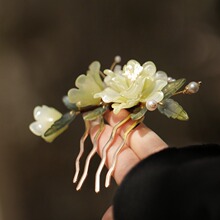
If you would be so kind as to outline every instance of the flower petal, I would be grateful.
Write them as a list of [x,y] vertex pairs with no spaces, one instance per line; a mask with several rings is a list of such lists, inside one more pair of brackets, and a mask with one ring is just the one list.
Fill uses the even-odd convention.
[[71,88],[68,92],[69,101],[72,103],[77,103],[75,104],[79,107],[82,107],[90,105],[98,105],[100,102],[100,98],[94,98],[93,93],[88,93],[88,91],[82,91],[78,89],[74,88],[72,90]]
[[129,100],[128,102],[118,103],[113,103],[112,105],[113,111],[115,114],[119,113],[119,111],[123,109],[127,109],[132,107],[138,104],[139,101],[137,100]]
[[114,90],[108,87],[103,91],[94,95],[94,98],[98,98],[98,97],[102,98],[102,99],[105,103],[109,103],[114,102],[120,97],[120,94]]
[[128,89],[127,79],[122,75],[119,73],[115,73],[110,70],[106,70],[103,72],[107,75],[104,80],[106,85],[109,87],[110,87],[118,92],[120,92],[120,91]]
[[168,81],[168,79],[167,74],[163,71],[157,71],[155,77],[155,79],[159,79],[164,81]]
[[51,127],[54,122],[59,119],[62,115],[60,112],[53,108],[44,105],[41,107],[39,106],[35,107],[34,111],[34,118],[37,120],[29,125],[29,129],[36,135],[39,136],[43,136],[46,131],[47,130]]
[[123,72],[122,75],[126,76],[129,80],[133,81],[136,80],[136,79],[143,69],[143,68],[140,64],[140,63],[135,60],[130,60],[129,62],[128,60],[127,66],[126,64],[123,68]]
[[156,68],[155,64],[151,61],[148,61],[144,63],[143,66],[143,72],[147,73],[149,77],[151,77],[155,74],[156,70]]
[[154,92],[150,95],[149,95],[145,101],[146,102],[149,100],[153,100],[157,102],[159,102],[163,99],[164,95],[163,92],[159,91],[155,92]]
[[34,122],[29,125],[29,130],[30,128],[31,132],[38,136],[41,136],[44,132],[43,133],[43,128],[42,124],[36,121]]
[[121,95],[122,96],[127,98],[128,99],[137,99],[139,96],[139,99],[142,92],[145,81],[145,79],[138,78],[140,79],[138,80],[137,80],[131,84],[130,88],[129,88],[126,90],[122,90]]
[[74,88],[73,88],[68,91],[68,95],[69,101],[74,104],[75,102],[78,107],[83,107],[91,105],[99,105],[100,102],[100,98],[94,98],[94,94],[101,92],[104,88],[104,84],[101,79],[99,74],[100,68],[100,63],[96,61],[89,66],[89,70],[87,71],[87,75],[81,74],[76,80],[75,84],[78,89]]
[[37,105],[34,109],[33,113],[35,121],[36,120],[40,120],[40,119],[42,116],[42,107],[38,106]]
[[35,120],[40,121],[47,121],[52,122],[56,120],[61,117],[62,114],[60,112],[53,108],[49,107],[45,105],[41,106],[43,107],[39,106],[35,107],[33,112]]
[[100,64],[98,61],[95,61],[91,63],[89,67],[89,70],[87,72],[87,76],[91,76],[95,81],[98,86],[103,89],[104,85],[103,86],[103,82],[100,76],[100,73],[99,75],[101,65]]

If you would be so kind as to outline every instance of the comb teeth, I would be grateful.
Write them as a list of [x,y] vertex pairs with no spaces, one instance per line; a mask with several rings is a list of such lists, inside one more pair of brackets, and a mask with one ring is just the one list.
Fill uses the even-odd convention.
[[118,157],[118,155],[121,150],[125,145],[127,141],[128,136],[133,129],[139,124],[143,121],[144,117],[142,117],[142,118],[136,121],[131,125],[127,128],[123,136],[121,144],[118,146],[113,156],[113,161],[110,168],[109,169],[106,176],[105,182],[105,186],[106,188],[109,187],[112,173],[114,172]]
[[118,129],[123,125],[129,120],[130,120],[130,115],[129,115],[124,119],[122,120],[114,126],[109,139],[108,140],[102,150],[102,156],[101,154],[102,159],[97,170],[95,178],[95,192],[97,192],[97,194],[100,190],[100,175],[106,161],[107,157],[107,151],[114,140],[116,134]]
[[78,177],[80,170],[80,160],[84,152],[84,145],[85,141],[87,138],[89,134],[90,128],[91,126],[89,121],[85,120],[85,131],[83,135],[80,140],[80,150],[75,162],[75,174],[73,179],[73,183],[76,183],[78,179]]

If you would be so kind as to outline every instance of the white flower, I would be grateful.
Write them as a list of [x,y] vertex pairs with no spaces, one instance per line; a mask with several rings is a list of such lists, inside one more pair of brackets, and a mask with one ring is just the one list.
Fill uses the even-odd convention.
[[49,129],[56,120],[60,119],[62,115],[60,112],[53,108],[44,105],[41,107],[39,106],[35,107],[35,108],[33,112],[34,118],[36,121],[30,124],[29,128],[35,135],[40,136],[46,141],[49,142],[51,142],[67,128],[67,126],[50,135],[46,137],[44,136],[45,132]]
[[75,84],[78,89],[74,88],[70,89],[68,92],[68,96],[69,100],[71,103],[75,103],[79,107],[83,107],[91,105],[99,105],[101,100],[101,98],[97,97],[98,98],[94,98],[94,94],[101,92],[104,88],[104,84],[100,77],[100,63],[96,61],[95,61],[89,66],[89,70],[88,70],[86,75],[83,74],[79,76],[76,80]]
[[118,113],[121,109],[126,108],[130,108],[140,103],[145,103],[150,100],[154,101],[159,102],[163,99],[163,92],[161,91],[167,83],[167,76],[165,72],[160,71],[156,72],[156,67],[154,63],[150,61],[146,62],[142,66],[135,60],[130,60],[123,68],[122,70],[113,71],[108,69],[103,72],[107,75],[104,80],[106,87],[103,91],[95,94],[94,97],[96,98],[100,97],[105,103],[113,103],[112,106],[114,113]]

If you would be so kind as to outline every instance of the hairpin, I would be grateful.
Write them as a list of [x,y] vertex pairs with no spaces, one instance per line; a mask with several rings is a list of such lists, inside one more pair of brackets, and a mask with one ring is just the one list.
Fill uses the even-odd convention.
[[[73,178],[73,182],[78,183],[76,189],[80,190],[87,176],[91,159],[97,151],[98,144],[98,140],[104,128],[104,121],[103,116],[107,110],[113,111],[116,115],[123,109],[127,109],[130,114],[124,119],[114,126],[111,134],[102,151],[102,158],[95,176],[95,191],[100,192],[100,176],[106,160],[107,152],[113,142],[118,129],[130,120],[133,122],[127,129],[122,137],[122,141],[114,153],[113,161],[106,175],[105,186],[108,187],[117,162],[117,158],[119,153],[123,147],[131,131],[139,124],[143,121],[146,113],[158,109],[160,113],[164,114],[169,118],[177,119],[183,121],[188,120],[188,115],[181,105],[174,101],[172,97],[181,94],[192,94],[198,92],[201,82],[197,82],[193,81],[187,84],[184,89],[180,90],[186,81],[184,78],[176,79],[167,76],[165,72],[161,71],[157,71],[154,62],[148,61],[141,65],[135,60],[130,60],[122,68],[119,64],[122,59],[117,55],[110,69],[106,69],[102,72],[100,69],[100,64],[97,60],[91,63],[86,74],[79,75],[75,82],[76,88],[71,88],[68,92],[67,96],[63,96],[63,102],[69,111],[63,114],[51,107],[44,105],[35,107],[33,114],[36,121],[30,124],[29,128],[35,135],[40,136],[47,142],[52,142],[58,136],[67,129],[70,123],[72,123],[76,116],[81,114],[84,120],[85,126],[85,131],[80,140],[80,150],[75,162],[75,174]],[[89,135],[91,124],[93,120],[98,120],[100,125],[94,139],[93,146],[87,157],[82,175],[78,182],[80,170],[80,161],[84,151],[84,144]]]

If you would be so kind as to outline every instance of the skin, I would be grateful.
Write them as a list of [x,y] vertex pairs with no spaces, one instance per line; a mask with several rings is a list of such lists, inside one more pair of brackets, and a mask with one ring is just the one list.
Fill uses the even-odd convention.
[[[154,132],[145,125],[141,123],[134,129],[132,131],[129,135],[126,143],[122,150],[120,151],[115,169],[113,176],[117,184],[120,184],[123,179],[130,169],[143,159],[167,147],[167,144]],[[122,110],[116,115],[110,111],[105,114],[105,119],[108,124],[106,124],[104,129],[98,141],[98,154],[101,155],[102,149],[104,145],[107,141],[111,133],[112,129],[117,123],[125,118],[129,114],[126,110]],[[120,128],[116,136],[112,145],[109,149],[107,155],[106,166],[109,167],[112,162],[113,155],[115,150],[117,146],[119,146],[122,140],[123,133],[125,132],[129,125],[133,124],[132,120],[130,120]],[[113,220],[113,210],[112,205],[105,213],[102,220]],[[92,124],[92,128],[90,132],[91,138],[93,141],[97,131],[98,131],[99,126],[95,120]]]

